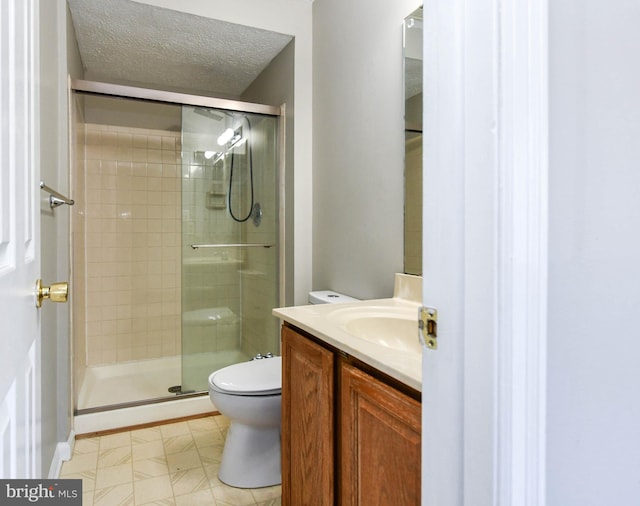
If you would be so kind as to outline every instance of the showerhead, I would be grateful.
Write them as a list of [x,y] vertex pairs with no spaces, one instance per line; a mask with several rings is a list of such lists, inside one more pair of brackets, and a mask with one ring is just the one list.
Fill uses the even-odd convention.
[[224,119],[224,115],[219,114],[212,111],[212,110],[200,107],[195,107],[194,110],[195,113],[208,118],[216,121],[220,121]]

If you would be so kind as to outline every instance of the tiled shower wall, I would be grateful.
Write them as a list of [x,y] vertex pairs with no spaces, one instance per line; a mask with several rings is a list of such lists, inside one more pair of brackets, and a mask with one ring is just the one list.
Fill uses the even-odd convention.
[[180,354],[181,299],[180,262],[181,224],[180,132],[175,132],[85,124],[85,199],[84,214],[86,286],[86,347],[87,365],[92,365],[171,356]]

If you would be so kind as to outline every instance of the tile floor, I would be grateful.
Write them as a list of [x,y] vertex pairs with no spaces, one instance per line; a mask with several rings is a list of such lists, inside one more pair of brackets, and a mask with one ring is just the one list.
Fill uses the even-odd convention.
[[256,489],[236,489],[222,483],[216,478],[229,419],[219,415],[103,436],[77,440],[71,460],[63,464],[60,478],[81,478],[83,482],[83,506],[133,506],[150,505],[173,506],[248,506],[252,505],[267,506],[281,505],[281,486]]

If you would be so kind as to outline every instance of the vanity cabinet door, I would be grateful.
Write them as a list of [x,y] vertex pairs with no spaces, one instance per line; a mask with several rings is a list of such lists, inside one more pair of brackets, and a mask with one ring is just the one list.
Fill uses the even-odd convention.
[[282,351],[283,363],[282,396],[282,502],[284,506],[333,506],[334,502],[334,357],[333,353],[287,327],[282,326]]
[[421,403],[342,360],[340,366],[340,441],[339,456],[341,473],[339,492],[342,506],[377,506],[400,505],[405,506],[420,505],[421,451]]

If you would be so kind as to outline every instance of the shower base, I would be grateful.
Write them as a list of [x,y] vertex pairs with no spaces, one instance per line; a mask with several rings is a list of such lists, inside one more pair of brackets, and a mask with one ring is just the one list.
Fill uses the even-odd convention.
[[[206,394],[193,397],[171,395],[166,391],[169,386],[181,384],[181,356],[160,359],[154,359],[117,364],[94,366],[87,369],[84,382],[80,392],[78,410],[96,408],[96,412],[90,412],[74,415],[74,434],[87,434],[102,431],[129,427],[171,419],[214,412],[216,408]],[[190,361],[190,371],[194,367],[211,372],[232,363],[248,360],[248,356],[240,350],[228,350],[221,352],[200,354],[195,361]],[[116,405],[137,401],[164,398],[168,401],[121,407]],[[100,408],[109,409],[101,412]]]
[[[76,410],[83,410],[169,397],[177,397],[168,392],[168,388],[181,383],[182,356],[171,357],[93,366],[87,368],[84,381],[80,389]],[[189,359],[189,371],[197,377],[206,377],[210,373],[229,364],[249,360],[248,356],[240,350],[227,350],[220,352],[203,353]]]
[[87,368],[84,381],[81,387],[76,408],[79,410],[168,396],[167,388],[172,385],[180,383],[180,370],[181,361],[180,356],[93,366]]

